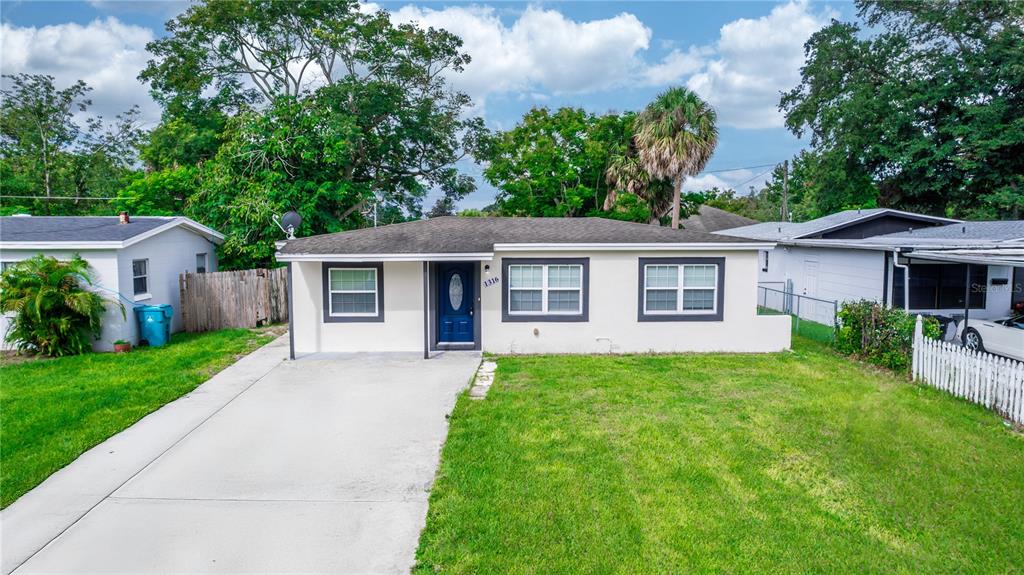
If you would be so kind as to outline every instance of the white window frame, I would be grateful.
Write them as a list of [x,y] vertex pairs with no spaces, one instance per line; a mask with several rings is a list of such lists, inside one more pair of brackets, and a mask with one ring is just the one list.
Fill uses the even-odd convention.
[[[195,253],[197,266],[196,267],[196,273],[207,273],[209,270],[209,257],[208,252]],[[203,265],[201,266],[203,271],[199,272],[199,266],[198,264],[201,256]]]
[[[509,264],[508,269],[508,275],[511,279],[512,268],[527,268],[538,267],[542,268],[542,285],[538,287],[512,287],[510,280],[508,284],[508,304],[507,315],[512,316],[534,316],[538,315],[561,316],[579,316],[583,314],[584,296],[583,287],[584,279],[584,265],[576,263],[555,263],[549,264],[529,263]],[[578,287],[549,287],[549,271],[550,267],[574,267],[579,268],[580,283]],[[565,310],[549,311],[548,306],[548,294],[554,291],[574,291],[579,293],[578,308],[572,311]],[[514,311],[512,309],[512,291],[536,291],[541,290],[541,310],[522,310]]]
[[[149,260],[148,258],[144,258],[140,259],[135,259],[131,260],[132,270],[133,296],[136,301],[147,299],[150,295],[149,273],[150,269]],[[135,280],[139,278],[145,278],[145,290],[141,292],[136,291],[135,286]],[[140,275],[136,275],[135,270],[135,264],[138,262],[142,262],[145,267],[144,273]]]
[[[705,315],[718,313],[719,263],[697,263],[687,264],[665,263],[649,263],[644,265],[643,306],[642,314],[649,316],[665,315],[669,316],[682,315]],[[677,291],[675,310],[649,310],[647,301],[648,291],[653,290],[663,291],[674,289],[669,287],[648,287],[648,270],[652,267],[677,267],[677,286],[673,288]],[[683,269],[688,267],[710,267],[714,269],[714,287],[685,287],[684,282],[685,274]],[[707,291],[712,290],[712,307],[704,309],[684,309],[684,291]]]
[[[328,296],[327,300],[329,308],[328,313],[329,317],[378,317],[380,312],[379,305],[379,295],[377,289],[379,285],[378,269],[375,267],[337,267],[328,269],[328,276],[327,280]],[[374,288],[371,290],[336,290],[331,288],[331,276],[336,271],[340,272],[345,271],[373,271],[373,284]],[[333,309],[333,295],[337,293],[370,293],[374,294],[373,300],[374,312],[335,312]]]

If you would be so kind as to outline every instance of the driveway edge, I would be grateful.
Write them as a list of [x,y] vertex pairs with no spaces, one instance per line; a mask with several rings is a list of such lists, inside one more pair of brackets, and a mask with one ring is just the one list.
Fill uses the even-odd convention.
[[284,334],[232,364],[187,394],[163,406],[134,424],[82,454],[73,462],[55,473],[0,512],[0,570],[5,575],[11,573],[85,515],[125,483],[286,359],[288,354],[288,335]]

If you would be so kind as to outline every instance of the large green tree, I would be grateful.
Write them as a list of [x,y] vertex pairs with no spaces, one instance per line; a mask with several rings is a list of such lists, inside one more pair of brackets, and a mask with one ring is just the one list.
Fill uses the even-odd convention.
[[577,216],[590,215],[605,207],[609,192],[605,172],[617,150],[629,137],[634,114],[593,115],[578,108],[565,107],[553,111],[546,108],[535,108],[529,111],[515,127],[491,137],[480,155],[487,163],[483,176],[498,189],[495,207],[501,214],[520,216]]
[[97,116],[86,116],[84,121],[76,120],[76,114],[87,114],[91,105],[87,95],[91,89],[82,80],[62,89],[56,88],[53,76],[28,74],[4,75],[10,85],[0,92],[0,184],[5,196],[36,196],[42,199],[10,198],[0,200],[4,212],[21,211],[49,214],[72,214],[101,210],[108,204],[81,198],[112,197],[122,185],[132,180],[136,172],[137,146],[143,134],[138,125],[138,108],[133,108],[109,121]]
[[636,145],[640,162],[646,172],[654,179],[671,181],[672,185],[671,216],[671,227],[679,228],[682,185],[685,177],[697,175],[704,168],[717,146],[717,117],[713,108],[692,91],[680,86],[665,91],[656,97],[637,118]]
[[481,119],[470,116],[471,99],[450,87],[448,75],[461,72],[469,57],[461,51],[461,40],[447,31],[392,24],[387,12],[364,13],[354,1],[274,1],[200,2],[167,24],[169,35],[148,45],[155,57],[139,77],[151,83],[155,97],[165,105],[164,123],[155,132],[143,156],[155,167],[169,168],[193,162],[200,164],[196,190],[186,201],[186,212],[232,235],[224,245],[225,265],[231,267],[268,264],[280,234],[270,216],[293,208],[304,215],[303,233],[322,233],[365,225],[365,213],[376,212],[378,223],[420,215],[427,192],[434,189],[442,195],[438,210],[474,190],[474,180],[456,170],[456,163],[472,154],[485,131]]
[[[870,180],[878,190],[878,204],[929,213],[979,217],[1019,217],[1024,207],[1024,2],[997,2],[860,0],[857,7],[866,29],[856,24],[836,22],[814,34],[805,46],[807,57],[800,84],[782,96],[780,107],[785,112],[787,125],[797,136],[809,131],[815,155],[830,166],[826,171],[845,171],[847,181],[857,184]],[[842,204],[841,199],[820,199],[822,207]]]

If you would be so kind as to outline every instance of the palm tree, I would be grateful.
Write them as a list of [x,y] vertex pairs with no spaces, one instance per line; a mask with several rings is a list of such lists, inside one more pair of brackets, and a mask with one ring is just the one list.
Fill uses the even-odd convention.
[[20,350],[54,356],[77,354],[89,351],[92,339],[100,336],[102,317],[108,303],[116,303],[124,316],[124,307],[118,302],[111,302],[90,289],[95,283],[89,264],[77,254],[68,261],[62,261],[40,254],[11,266],[0,274],[0,311],[14,314],[5,341],[15,343]]
[[667,180],[672,182],[673,192],[671,208],[673,228],[678,228],[682,184],[686,176],[694,176],[702,170],[710,158],[717,144],[717,117],[713,108],[696,94],[686,88],[675,87],[659,95],[637,118],[636,143],[640,162],[652,179]]
[[662,216],[671,208],[670,203],[671,192],[665,193],[670,189],[664,180],[653,180],[640,161],[634,142],[632,138],[627,151],[612,156],[606,171],[607,193],[603,207],[604,211],[609,211],[615,206],[619,193],[624,192],[635,195],[643,200],[649,210],[649,223],[656,225]]

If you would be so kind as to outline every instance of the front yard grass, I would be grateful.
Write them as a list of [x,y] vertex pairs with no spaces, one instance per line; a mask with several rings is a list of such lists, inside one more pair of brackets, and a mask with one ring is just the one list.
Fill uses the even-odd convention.
[[127,354],[95,353],[78,356],[0,365],[0,506],[4,507],[91,448],[169,402],[187,393],[218,371],[272,339],[271,335],[244,329],[230,329],[203,334],[175,334],[168,346],[160,348],[139,348]]
[[1024,572],[1024,438],[987,410],[840,357],[821,344],[795,337],[794,352],[768,355],[584,356],[502,357],[487,400],[473,401],[463,394],[454,412],[417,557],[416,573],[1006,573]]

